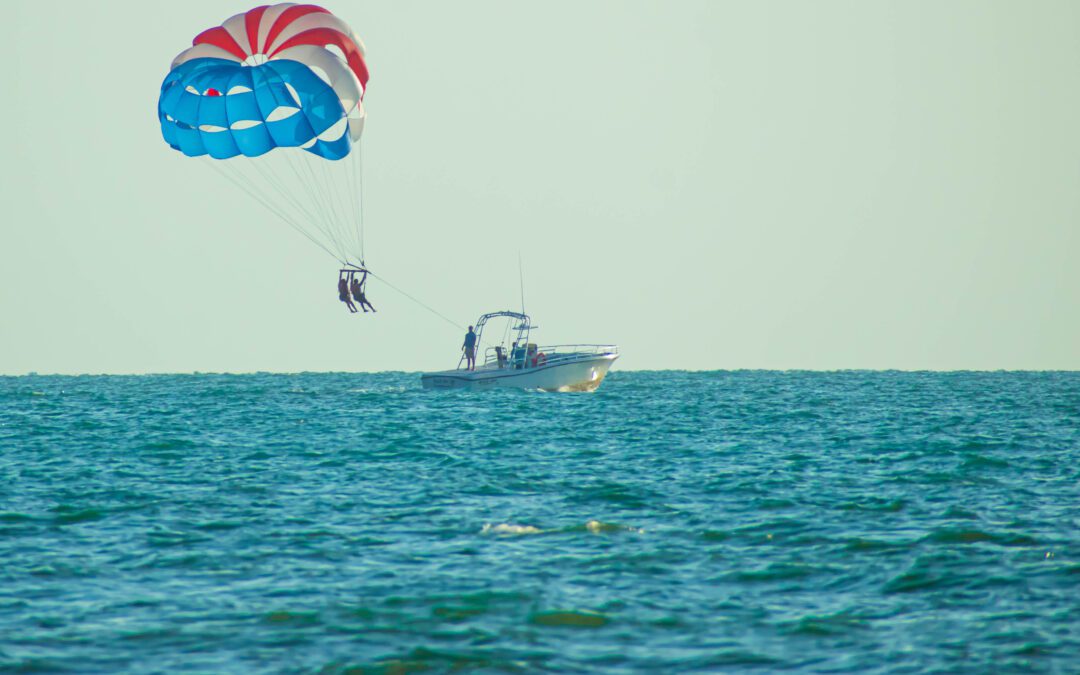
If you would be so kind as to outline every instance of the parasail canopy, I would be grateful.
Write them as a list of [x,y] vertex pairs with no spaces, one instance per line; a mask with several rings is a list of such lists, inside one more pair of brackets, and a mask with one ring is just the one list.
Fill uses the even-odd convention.
[[363,99],[369,77],[363,44],[346,23],[318,5],[286,3],[257,7],[196,35],[189,47],[176,56],[161,86],[157,110],[163,138],[168,145],[189,157],[210,157],[213,167],[345,265],[363,265],[362,199],[359,142],[365,118]]
[[362,99],[368,76],[362,43],[344,22],[316,5],[281,4],[249,10],[195,36],[192,45],[173,60],[171,70],[162,85],[158,111],[164,139],[174,148],[189,156],[207,155],[222,160],[241,154],[256,158],[276,147],[298,147],[331,160],[347,156],[352,142],[360,138],[364,117]]

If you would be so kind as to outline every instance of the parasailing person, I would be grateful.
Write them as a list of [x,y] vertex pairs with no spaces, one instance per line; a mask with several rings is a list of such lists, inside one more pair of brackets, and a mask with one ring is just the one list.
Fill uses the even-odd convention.
[[366,314],[370,306],[370,312],[375,312],[376,310],[367,299],[364,290],[364,286],[366,282],[368,271],[363,269],[363,277],[358,282],[355,277],[351,274],[350,290],[353,297]]
[[358,311],[350,298],[350,289],[349,284],[344,276],[339,277],[338,287],[339,299],[341,302],[345,303],[350,313],[355,313]]

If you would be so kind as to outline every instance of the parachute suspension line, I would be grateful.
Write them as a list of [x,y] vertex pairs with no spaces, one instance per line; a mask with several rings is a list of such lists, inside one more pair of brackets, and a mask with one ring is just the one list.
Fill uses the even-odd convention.
[[231,182],[247,194],[256,202],[263,206],[268,211],[279,218],[314,244],[323,250],[333,258],[344,264],[333,252],[312,236],[281,211],[271,206],[272,202],[262,195],[258,189],[249,183],[247,186],[241,179],[240,175],[233,176],[222,167],[217,166],[216,161],[208,158],[207,162],[212,169]]
[[403,290],[397,287],[381,276],[369,271],[370,276],[377,279],[390,288],[435,315],[454,326],[460,330],[466,329],[462,326]]
[[[305,215],[308,222],[323,235],[325,243],[333,247],[340,259],[346,259],[344,248],[338,240],[332,227],[332,223],[325,218],[321,218],[311,213],[301,205],[302,200],[293,195],[293,200]],[[291,194],[283,182],[283,191],[287,194]],[[310,203],[318,203],[318,200],[314,200],[308,199]],[[273,172],[267,164],[266,170],[271,173]],[[284,155],[288,153],[281,153]]]
[[357,141],[348,157],[342,160],[347,166],[347,185],[344,194],[352,226],[350,232],[356,250],[359,254],[360,265],[364,266],[364,258],[362,244],[359,234],[359,212],[357,199],[351,194],[362,188],[357,183],[356,160],[355,156],[359,149],[359,145]]
[[344,177],[344,184],[341,193],[343,197],[343,206],[351,225],[348,231],[352,250],[358,253],[360,266],[364,266],[362,246],[358,233],[358,225],[359,211],[357,207],[357,200],[352,196],[357,188],[355,156],[359,147],[359,142],[354,142],[350,153],[339,162],[345,167],[342,173]]
[[[292,168],[300,180],[300,185],[306,188],[311,202],[319,206],[323,221],[323,232],[328,240],[332,241],[341,259],[349,262],[349,249],[348,242],[342,241],[341,230],[334,213],[330,208],[333,204],[335,188],[319,178],[311,169],[311,163],[316,162],[323,164],[323,160],[316,160],[310,153],[298,154],[295,165],[290,155],[295,153],[283,153]],[[300,168],[307,168],[307,180],[304,172],[298,171],[296,164],[300,164]]]
[[[333,242],[333,236],[323,227],[318,218],[313,217],[311,213],[290,193],[285,184],[273,169],[270,163],[261,163],[253,162],[252,167],[281,198],[295,209],[294,215],[299,219],[305,219],[313,223],[313,225]],[[340,245],[336,247],[340,256]]]
[[346,170],[342,172],[345,182],[340,193],[343,197],[345,205],[352,227],[348,229],[349,235],[351,240],[352,250],[358,254],[360,267],[365,267],[365,260],[363,247],[362,228],[360,222],[361,214],[358,195],[362,189],[362,185],[359,181],[357,166],[357,160],[360,150],[360,143],[358,139],[354,144],[350,153],[341,162],[347,165]]
[[318,163],[321,168],[323,179],[322,185],[328,197],[327,201],[329,209],[332,214],[332,218],[335,225],[334,229],[338,246],[342,248],[344,256],[348,260],[348,254],[347,247],[343,246],[339,239],[348,232],[347,223],[347,218],[344,219],[339,209],[338,199],[334,199],[336,188],[334,181],[334,177],[328,165],[331,162],[323,161]]
[[[313,163],[324,164],[324,161],[316,161],[303,156],[298,162],[303,170],[305,170],[312,186],[312,195],[320,205],[329,229],[336,233],[339,229],[333,208],[333,192],[326,183],[325,165],[322,167],[324,171],[323,179],[320,179],[313,167]],[[332,238],[341,255],[341,259],[348,261],[348,252],[335,234]]]
[[359,188],[358,193],[358,233],[361,259],[361,263],[364,264],[365,256],[364,243],[364,218],[363,161],[361,140],[357,140],[356,149],[357,156],[354,164],[354,168],[358,174],[356,182]]
[[283,209],[265,189],[254,181],[252,177],[240,171],[234,164],[218,164],[211,160],[209,164],[214,169],[237,185],[243,187],[252,198],[309,239],[315,241],[310,235],[297,225],[294,218],[287,210]]
[[264,193],[262,189],[249,177],[235,169],[232,174],[228,171],[211,162],[213,168],[243,190],[268,211],[276,216],[300,234],[320,248],[333,258],[340,261],[338,255],[315,237],[307,230],[299,224],[293,216],[278,206],[271,197]]
[[349,261],[350,253],[346,235],[347,231],[338,211],[337,202],[341,200],[337,195],[339,190],[334,181],[334,175],[328,166],[329,162],[325,160],[316,160],[312,156],[303,158],[304,163],[309,166],[316,165],[320,167],[322,175],[321,179],[314,177],[325,202],[326,212],[328,217],[329,227],[333,234],[333,239],[340,252],[343,259]]
[[361,258],[357,240],[355,236],[357,212],[355,205],[355,201],[352,197],[351,192],[354,188],[355,172],[352,154],[356,151],[354,145],[347,156],[338,161],[343,166],[340,173],[344,176],[343,207],[345,212],[347,223],[346,235],[350,241],[351,249]]
[[[287,187],[287,180],[278,175],[270,162],[264,162],[253,166],[265,169],[266,175],[260,169],[259,173],[279,191],[277,192],[298,210],[306,219],[313,222],[313,224],[329,237],[322,224],[301,201],[295,197]],[[287,156],[289,153],[282,152],[282,156]]]
[[346,212],[348,220],[347,229],[348,237],[351,243],[351,249],[358,258],[360,267],[366,267],[361,234],[359,200],[358,195],[362,187],[359,183],[357,164],[357,157],[360,146],[358,140],[353,146],[348,156],[339,161],[344,164],[341,174],[344,180],[340,193],[343,199],[343,208]]
[[[336,248],[340,259],[345,259],[343,248],[340,243],[334,235],[333,222],[326,209],[321,192],[316,181],[312,180],[310,185],[305,182],[302,174],[298,174],[298,183],[307,193],[309,203],[313,204],[320,216],[314,221],[329,242]],[[285,162],[295,171],[293,153],[289,152],[282,152],[281,156],[285,158]],[[302,155],[297,155],[294,161],[304,164],[308,159]]]
[[[340,253],[334,253],[296,221],[303,221],[306,214],[318,227],[319,219],[311,219],[304,208],[296,202],[292,194],[281,182],[268,163],[264,166],[258,162],[251,162],[244,165],[252,167],[251,173],[240,169],[239,165],[226,163],[220,164],[210,160],[210,166],[247,192],[253,199],[259,202],[295,230],[317,245],[336,259],[340,260]],[[256,174],[262,178],[262,182],[254,180]],[[290,204],[294,207],[295,211],[286,207]],[[274,192],[268,193],[268,189]]]
[[[309,201],[318,216],[312,218],[326,238],[332,242],[334,238],[331,232],[330,220],[315,181],[309,178],[302,169],[305,165],[306,158],[299,154],[294,162],[293,153],[284,152],[280,155],[285,158],[284,162],[297,178],[297,184],[305,191]],[[345,257],[338,246],[340,259]]]
[[354,211],[350,194],[349,173],[351,161],[347,157],[331,162],[320,162],[328,190],[333,194],[330,204],[338,224],[336,231],[345,246],[345,255],[347,259],[356,257],[360,255],[352,236],[355,226],[350,223],[353,218]]

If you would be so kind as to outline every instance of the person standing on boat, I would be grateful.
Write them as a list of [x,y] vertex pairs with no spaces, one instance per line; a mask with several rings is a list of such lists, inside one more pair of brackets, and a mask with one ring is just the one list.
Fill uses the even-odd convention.
[[467,370],[475,370],[475,349],[477,337],[473,330],[473,326],[469,326],[468,331],[464,339],[463,348],[467,362]]

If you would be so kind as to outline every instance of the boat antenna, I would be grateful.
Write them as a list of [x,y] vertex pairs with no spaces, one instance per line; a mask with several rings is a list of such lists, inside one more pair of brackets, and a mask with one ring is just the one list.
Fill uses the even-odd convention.
[[521,254],[519,249],[518,253],[519,265],[519,283],[521,303],[521,312],[524,316],[525,312],[524,296],[523,275],[523,270]]

